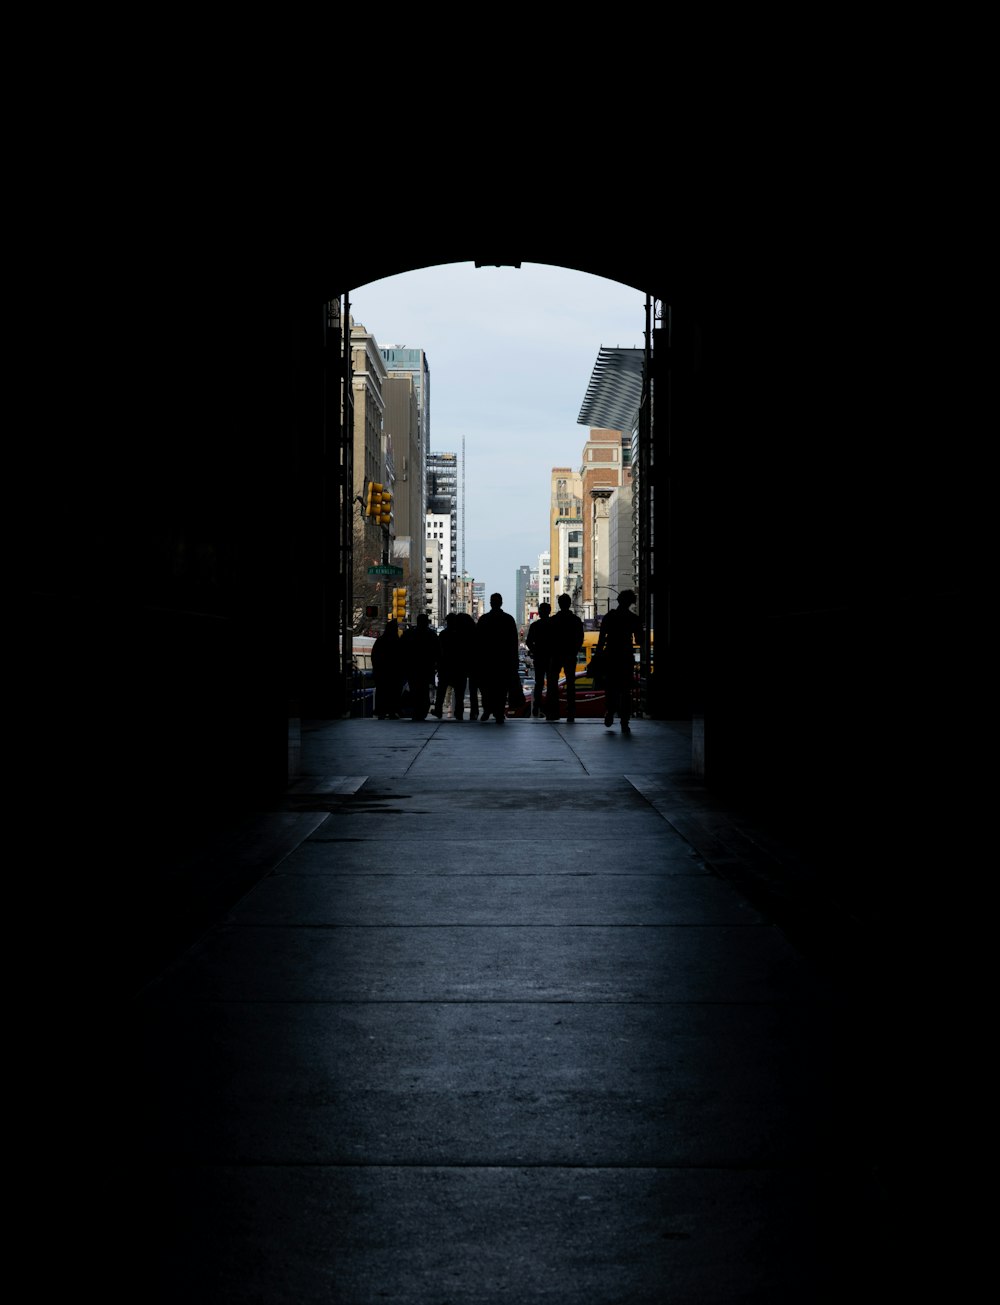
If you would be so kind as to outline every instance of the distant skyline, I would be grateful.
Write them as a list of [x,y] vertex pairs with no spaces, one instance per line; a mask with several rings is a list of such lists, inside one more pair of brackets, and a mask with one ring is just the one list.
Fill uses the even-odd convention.
[[[478,268],[469,262],[424,269],[354,288],[350,304],[353,319],[374,335],[380,347],[423,348],[430,371],[430,448],[460,454],[465,437],[465,570],[490,593],[501,592],[507,611],[513,608],[517,567],[535,568],[548,543],[550,473],[553,466],[579,467],[589,428],[576,423],[601,347],[643,347],[646,298],[640,290],[586,274],[541,264],[523,264],[521,268]],[[459,530],[462,522],[460,467]]]

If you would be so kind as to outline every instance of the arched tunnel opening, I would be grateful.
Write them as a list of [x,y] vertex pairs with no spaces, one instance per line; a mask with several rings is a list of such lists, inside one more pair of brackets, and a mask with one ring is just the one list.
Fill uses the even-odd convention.
[[[653,539],[663,566],[639,579],[642,600],[658,606],[656,675],[649,710],[663,718],[696,718],[701,735],[693,767],[719,789],[769,799],[807,821],[843,800],[847,742],[839,725],[848,709],[871,715],[874,683],[857,654],[857,630],[877,625],[886,598],[869,560],[879,531],[878,506],[848,460],[836,456],[844,405],[833,381],[835,329],[814,317],[803,330],[796,298],[771,302],[683,282],[676,289],[654,246],[620,263],[600,246],[598,257],[550,260],[614,279],[652,297],[651,369],[664,368],[653,425],[638,435],[645,456],[656,449],[654,496],[640,516],[640,566],[648,562]],[[310,300],[303,281],[276,308],[247,297],[238,313],[228,298],[171,327],[165,346],[176,359],[171,386],[152,419],[156,432],[136,455],[135,530],[125,563],[132,589],[116,613],[139,652],[125,667],[118,700],[137,715],[131,746],[148,749],[145,764],[178,804],[215,803],[227,785],[234,800],[279,791],[288,779],[290,718],[335,718],[345,710],[339,643],[346,603],[342,562],[348,552],[340,472],[339,406],[331,397],[344,375],[328,307],[359,286],[416,265],[452,262],[458,250],[395,261],[380,249],[345,258],[344,272],[309,273],[316,288]]]

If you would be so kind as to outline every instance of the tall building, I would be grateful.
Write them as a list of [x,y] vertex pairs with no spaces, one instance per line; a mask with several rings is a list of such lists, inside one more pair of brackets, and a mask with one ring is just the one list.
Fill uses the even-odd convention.
[[481,610],[477,608],[474,590],[474,580],[466,573],[459,578],[457,589],[458,610],[471,614],[476,618],[481,614]]
[[[638,585],[638,572],[635,536],[635,512],[631,485],[613,490],[608,503],[608,581],[610,602],[605,602],[603,611],[615,604],[617,594],[626,589],[636,590]],[[597,615],[603,609],[598,605]]]
[[419,430],[419,413],[413,375],[397,373],[386,376],[383,386],[385,405],[384,418],[387,446],[391,446],[395,476],[394,480],[393,523],[395,537],[422,541],[424,534],[424,472]]
[[526,632],[528,617],[528,597],[531,585],[531,568],[527,565],[521,565],[515,573],[515,593],[513,611],[514,616],[522,635]]
[[[613,603],[616,593],[629,587],[639,592],[639,515],[637,509],[638,475],[638,423],[643,391],[644,349],[601,347],[577,421],[590,428],[591,439],[586,447],[590,448],[595,434],[622,432],[622,477],[610,494],[596,479],[586,493],[593,503],[590,526],[591,569],[588,573],[589,589],[585,592],[597,615],[607,609],[609,595]],[[589,460],[589,465],[605,461],[605,455],[596,454]]]
[[[426,467],[430,441],[430,396],[429,365],[423,349],[394,345],[383,347],[381,351],[387,376],[395,378],[409,378],[412,382],[417,412],[416,445],[412,451],[408,473],[413,484],[418,487],[421,503],[426,497]],[[410,522],[409,534],[415,539],[422,537],[423,533],[414,520]]]
[[544,602],[552,604],[550,564],[551,553],[547,551],[539,555],[538,570],[538,604]]
[[[367,483],[376,482],[393,491],[393,452],[391,443],[387,445],[384,427],[385,402],[384,389],[386,374],[383,358],[374,336],[361,324],[357,324],[351,319],[352,383],[354,407],[353,458],[353,497],[364,499]],[[359,537],[365,562],[380,563],[388,553],[388,534],[372,518],[362,517]]]
[[432,588],[426,595],[428,615],[433,625],[443,624],[448,611],[455,609],[454,596],[456,586],[455,563],[456,552],[453,535],[453,522],[451,513],[427,512],[425,519],[426,541],[425,560],[433,557],[433,573]]
[[539,594],[539,572],[538,568],[533,568],[530,573],[526,602],[525,632],[529,624],[538,617]]
[[583,584],[584,536],[582,512],[582,479],[579,473],[568,467],[555,467],[551,472],[550,527],[550,546],[551,602],[554,610],[561,594],[570,594],[574,611],[582,616],[583,598]]
[[584,447],[581,469],[581,493],[584,518],[583,597],[581,615],[586,618],[597,616],[606,611],[610,588],[619,588],[611,578],[609,563],[609,523],[610,500],[615,489],[631,485],[631,437],[620,431],[608,429],[591,429]]
[[426,507],[429,535],[431,517],[445,517],[449,519],[447,571],[449,580],[448,610],[458,610],[457,581],[458,577],[458,458],[455,452],[429,452],[427,462],[427,488]]
[[427,613],[432,626],[436,627],[443,624],[446,610],[448,583],[441,564],[444,554],[441,539],[428,535],[424,542],[424,559],[425,565],[423,603],[422,610]]

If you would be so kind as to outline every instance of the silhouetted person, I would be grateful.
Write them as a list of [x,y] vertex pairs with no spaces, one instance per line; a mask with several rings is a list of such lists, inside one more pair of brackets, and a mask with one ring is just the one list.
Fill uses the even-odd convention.
[[430,709],[431,697],[438,657],[438,636],[430,626],[429,618],[426,613],[420,613],[416,620],[416,625],[407,630],[403,637],[405,675],[409,686],[411,718],[415,721],[425,721]]
[[471,614],[466,612],[457,612],[452,614],[453,618],[452,623],[458,636],[467,679],[470,704],[470,720],[478,719],[480,712],[480,705],[478,687],[478,677],[476,665],[477,645],[477,622]]
[[640,618],[628,609],[637,601],[633,590],[623,590],[617,595],[618,608],[608,611],[602,620],[596,650],[605,654],[607,710],[604,720],[605,727],[612,727],[615,713],[619,715],[622,733],[629,734],[635,668],[634,645],[641,643],[642,628]]
[[[454,719],[464,720],[464,702],[470,657],[469,638],[460,613],[450,612],[445,617],[445,628],[438,636],[438,680],[435,704],[430,713],[439,719],[443,717],[443,708],[448,688],[452,688],[454,692]],[[475,622],[468,618],[474,632]]]
[[514,617],[502,610],[502,597],[498,592],[490,596],[490,610],[479,619],[476,628],[477,638],[476,659],[478,680],[483,702],[482,723],[486,723],[491,714],[501,726],[505,723],[505,710],[508,692],[518,673],[519,631]]
[[559,610],[550,620],[549,640],[548,689],[546,700],[546,720],[556,721],[560,718],[559,679],[561,671],[566,670],[566,690],[567,724],[575,721],[577,655],[584,643],[584,628],[582,620],[571,610],[572,598],[567,594],[562,594],[557,598]]
[[401,691],[405,676],[403,661],[403,649],[396,620],[391,618],[387,623],[384,632],[376,638],[372,646],[371,658],[375,687],[375,708],[378,719],[399,719]]
[[550,655],[549,642],[551,605],[543,601],[539,606],[537,619],[529,625],[525,644],[532,659],[534,674],[534,683],[532,707],[532,716],[537,717],[543,713],[545,692],[548,681],[548,664]]

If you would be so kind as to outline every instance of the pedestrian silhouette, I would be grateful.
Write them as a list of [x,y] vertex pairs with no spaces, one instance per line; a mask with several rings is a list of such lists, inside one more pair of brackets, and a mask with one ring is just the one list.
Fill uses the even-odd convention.
[[547,602],[541,602],[538,609],[538,618],[529,625],[526,640],[526,645],[533,664],[534,678],[532,709],[531,715],[536,718],[543,713],[546,687],[548,683],[548,665],[550,654],[550,645],[551,605]]
[[617,595],[618,608],[608,611],[602,619],[596,649],[605,655],[607,708],[603,724],[609,728],[613,725],[615,713],[619,715],[622,734],[629,734],[635,669],[634,645],[641,644],[642,630],[640,618],[628,609],[637,601],[633,590],[623,590]]
[[438,657],[438,636],[430,626],[429,618],[426,613],[419,613],[414,626],[407,630],[403,637],[405,674],[409,689],[411,719],[415,721],[425,720],[430,710],[431,697]]
[[470,705],[470,720],[478,719],[480,712],[480,700],[476,662],[477,622],[469,612],[455,612],[452,623],[458,636],[460,649],[466,672]]
[[405,674],[403,659],[403,649],[397,621],[391,618],[387,623],[384,632],[376,638],[372,646],[371,658],[375,687],[375,710],[378,719],[399,719],[401,695]]
[[491,714],[499,725],[504,725],[507,696],[518,671],[519,631],[514,617],[502,610],[503,598],[498,592],[490,596],[490,610],[480,617],[476,627],[476,658],[478,682],[482,695],[483,710],[482,723],[487,723]]
[[565,669],[566,683],[566,723],[573,723],[575,719],[577,655],[584,643],[584,628],[582,620],[571,610],[572,599],[567,593],[558,596],[559,611],[550,618],[548,677],[548,690],[546,700],[546,720],[557,721],[560,717],[559,676]]
[[[445,628],[438,636],[438,678],[435,704],[430,713],[440,720],[443,716],[443,709],[448,688],[452,688],[454,695],[454,719],[464,720],[464,702],[469,669],[470,655],[468,632],[461,613],[449,612],[445,619]],[[475,625],[470,616],[468,623],[474,632]]]

